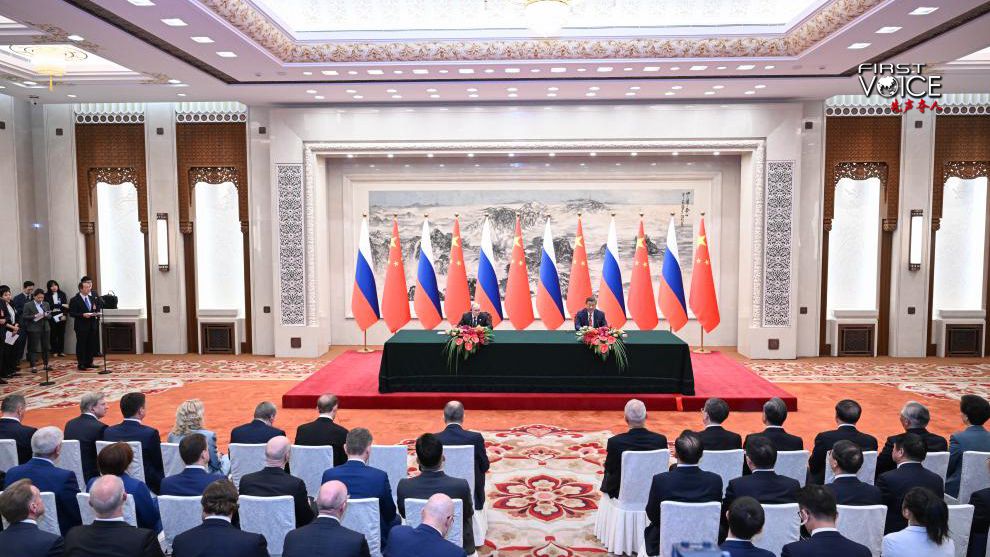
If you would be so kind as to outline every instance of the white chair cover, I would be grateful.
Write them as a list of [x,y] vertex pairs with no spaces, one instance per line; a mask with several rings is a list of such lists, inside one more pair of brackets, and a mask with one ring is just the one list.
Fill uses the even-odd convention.
[[79,489],[84,491],[86,484],[81,462],[81,452],[80,445],[78,440],[63,440],[62,447],[58,459],[54,462],[57,467],[72,471],[76,477]]
[[314,498],[318,495],[323,474],[326,470],[333,467],[333,446],[308,446],[292,445],[290,453],[290,460],[289,465],[292,475],[303,480],[306,485],[308,495]]
[[163,459],[164,473],[165,477],[176,475],[182,472],[185,468],[185,464],[181,458],[179,451],[179,443],[168,443],[162,442],[161,449]]
[[[95,513],[89,503],[90,496],[89,493],[77,493],[77,501],[80,511],[81,520],[84,525],[88,525],[93,523],[96,517]],[[125,522],[133,526],[137,526],[136,511],[134,500],[129,494],[124,503],[123,515]]]
[[[698,543],[708,542],[717,547],[718,530],[720,517],[721,503],[717,502],[699,503],[685,503],[669,501],[663,501],[661,505],[660,538],[660,555],[664,557],[671,557],[673,545],[683,542]],[[646,555],[645,547],[641,547],[641,555]]]
[[349,499],[341,524],[345,527],[363,534],[369,546],[371,557],[381,557],[381,531],[379,503],[377,498],[363,498],[361,499]]
[[949,534],[955,545],[955,557],[966,557],[967,553],[974,512],[974,506],[967,504],[961,504],[959,505],[948,505],[949,515]]
[[295,520],[294,501],[292,496],[263,497],[242,495],[238,498],[239,506],[239,513],[241,530],[253,533],[262,534],[266,539],[269,552],[272,556],[281,555],[283,548],[285,536],[295,528]]
[[649,451],[626,451],[622,453],[621,465],[622,471],[619,497],[611,503],[605,535],[603,542],[609,552],[618,555],[633,555],[644,542],[644,531],[649,522],[645,511],[653,476],[667,470],[669,466],[670,451],[666,448]]
[[950,453],[948,452],[929,452],[922,464],[927,469],[941,476],[944,482],[946,478]]
[[265,450],[266,444],[246,444],[230,443],[229,450],[231,465],[231,478],[235,485],[239,488],[240,479],[245,475],[259,471],[264,468],[265,462]]
[[[463,502],[459,499],[454,499],[454,519],[452,524],[445,537],[449,541],[460,547],[463,545]],[[418,527],[422,521],[422,511],[428,500],[407,498],[404,502],[406,516],[404,523],[413,528]]]
[[960,487],[958,499],[960,503],[968,503],[972,493],[988,487],[990,487],[990,469],[988,469],[987,462],[990,457],[990,452],[965,451],[962,457]]
[[798,540],[800,535],[800,522],[798,518],[798,503],[788,504],[762,504],[765,514],[765,522],[763,530],[752,540],[755,546],[771,551],[775,555],[780,555],[783,546],[787,544]]
[[600,492],[600,499],[598,505],[598,509],[595,515],[594,535],[598,540],[604,544],[607,539],[608,527],[610,514],[613,503],[610,497],[606,494]]
[[397,487],[400,480],[408,477],[408,450],[406,446],[402,445],[373,445],[368,464],[370,466],[385,471],[388,477],[392,492],[393,500],[397,500]]
[[202,523],[202,509],[200,496],[168,496],[164,495],[157,498],[162,521],[163,535],[162,549],[166,553],[171,553],[172,544],[176,536]]
[[18,465],[18,457],[16,445],[16,441],[12,439],[0,439],[0,471],[5,473],[11,468]]
[[444,446],[443,450],[444,458],[444,472],[449,476],[466,479],[472,491],[472,495],[474,495],[475,482],[474,447],[470,445]]
[[744,456],[744,452],[741,448],[736,450],[714,451],[704,451],[702,458],[699,463],[699,467],[703,470],[715,473],[721,476],[723,485],[723,496],[728,485],[729,481],[742,475]]
[[[61,533],[58,521],[56,498],[54,492],[41,492],[41,497],[43,501],[46,511],[38,522],[39,529],[43,531],[63,536],[68,533]],[[6,520],[5,525],[6,528]]]
[[[143,456],[141,443],[137,441],[127,441],[133,452],[133,459],[131,465],[127,468],[126,473],[133,478],[140,480],[142,482],[146,483],[146,479],[143,463]],[[96,446],[97,456],[105,447],[115,443],[108,441],[96,441]],[[80,486],[81,490],[84,486]]]
[[837,529],[844,537],[868,547],[874,557],[879,557],[881,552],[886,514],[886,505],[856,506],[838,505]]
[[[878,453],[877,451],[863,451],[864,462],[857,474],[857,478],[861,481],[873,485],[876,473],[876,468]],[[826,456],[825,477],[825,483],[828,484],[834,482],[834,475],[828,463],[828,456]]]
[[777,453],[777,459],[774,468],[775,472],[780,475],[792,478],[798,481],[802,487],[805,485],[808,472],[808,461],[810,454],[808,450],[800,450],[798,451],[781,451]]

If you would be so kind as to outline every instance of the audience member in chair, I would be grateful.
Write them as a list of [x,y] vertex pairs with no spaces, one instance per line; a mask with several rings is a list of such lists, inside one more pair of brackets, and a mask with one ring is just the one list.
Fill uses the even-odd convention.
[[[473,509],[471,489],[466,480],[447,476],[443,471],[443,445],[435,435],[427,433],[418,438],[415,446],[418,463],[421,473],[418,477],[400,479],[397,489],[398,508],[400,515],[405,516],[405,500],[409,498],[420,499],[430,499],[433,494],[441,493],[453,499],[461,499],[463,507],[463,547],[465,553],[470,554],[476,551],[472,527]],[[392,555],[420,555],[416,553],[388,553]],[[400,542],[390,539],[388,548]]]
[[916,434],[921,438],[927,448],[927,452],[943,452],[948,451],[948,444],[945,438],[930,432],[926,429],[930,419],[929,410],[923,405],[917,402],[912,401],[905,404],[900,413],[900,421],[905,433],[888,437],[883,448],[878,457],[876,476],[892,470],[898,466],[893,457],[893,449],[895,444],[907,434]]
[[113,475],[106,475],[96,479],[91,488],[89,503],[96,517],[93,524],[74,527],[65,537],[65,557],[162,557],[163,554],[155,532],[148,529],[133,527],[124,521],[123,510],[127,494],[120,478]]
[[856,474],[862,466],[864,461],[862,449],[851,441],[841,440],[833,445],[828,460],[834,475],[834,481],[826,486],[835,496],[838,505],[862,506],[883,504],[880,490],[876,486],[860,481]]
[[850,441],[860,447],[862,451],[876,451],[878,447],[877,439],[871,435],[859,431],[856,427],[862,413],[861,406],[854,400],[845,399],[837,403],[835,407],[835,421],[837,425],[836,429],[820,433],[815,437],[813,449],[809,459],[809,473],[810,481],[814,483],[823,484],[825,479],[826,455],[836,442],[842,440]]
[[232,525],[232,518],[238,507],[238,491],[231,480],[223,479],[210,484],[203,493],[201,500],[203,523],[175,537],[172,547],[173,557],[269,557],[266,540],[262,534],[245,532]]
[[444,539],[454,520],[454,507],[453,500],[445,494],[439,493],[430,496],[422,512],[422,523],[415,529],[408,526],[399,526],[394,529],[392,542],[385,548],[384,557],[465,557],[465,550]]
[[227,475],[230,471],[230,462],[228,456],[218,453],[216,433],[204,427],[205,411],[202,401],[198,399],[190,399],[180,404],[176,411],[176,419],[174,428],[169,434],[167,439],[169,443],[178,443],[185,437],[191,434],[200,434],[207,440],[209,459],[207,465],[209,472]]
[[897,468],[881,475],[877,480],[876,486],[881,490],[883,504],[887,505],[887,514],[884,533],[888,533],[900,530],[907,526],[907,522],[902,513],[903,500],[908,491],[916,487],[925,487],[936,493],[940,497],[944,497],[944,482],[939,475],[924,468],[922,464],[927,454],[927,448],[923,439],[918,434],[908,433],[898,438],[893,446],[892,455]]
[[54,492],[56,499],[56,508],[60,530],[63,536],[67,534],[71,528],[80,524],[81,520],[76,495],[80,491],[74,472],[56,467],[54,463],[60,455],[62,443],[62,433],[57,427],[50,426],[39,429],[33,436],[31,442],[34,457],[26,463],[7,470],[5,485],[9,486],[22,479],[29,479],[40,492]]
[[288,495],[293,496],[295,503],[296,528],[306,525],[313,520],[313,511],[309,504],[304,481],[287,473],[284,468],[289,459],[290,451],[290,444],[288,438],[281,436],[276,436],[267,442],[265,452],[265,467],[259,471],[242,476],[239,487],[241,495],[268,497]]
[[484,508],[486,474],[491,466],[487,453],[483,436],[479,433],[472,431],[463,428],[464,414],[464,405],[458,401],[449,401],[444,408],[444,415],[445,429],[435,435],[444,446],[465,445],[470,445],[474,447],[474,461],[475,473],[474,500],[475,510],[480,510]]
[[264,401],[257,405],[254,412],[254,417],[251,422],[235,427],[231,432],[230,442],[240,444],[264,444],[274,437],[286,435],[284,431],[273,426],[277,411],[276,407],[272,402]]
[[164,478],[161,485],[161,495],[182,496],[200,496],[211,483],[223,479],[224,475],[207,472],[207,467],[210,461],[210,455],[207,441],[205,436],[199,433],[185,435],[179,443],[179,454],[185,464],[185,468],[181,473]]
[[322,484],[316,501],[318,517],[308,525],[288,533],[286,537],[282,557],[370,557],[369,545],[363,534],[341,526],[341,521],[347,507],[348,493],[347,487],[339,481],[330,481]]
[[[137,527],[151,529],[157,533],[162,531],[161,519],[157,502],[153,497],[146,484],[128,475],[126,471],[133,461],[133,451],[127,443],[118,442],[105,447],[98,456],[98,467],[101,475],[112,475],[121,478],[125,491],[134,499],[137,523]],[[93,485],[97,478],[88,481],[89,489]]]
[[666,501],[697,503],[720,501],[722,497],[722,478],[717,474],[701,470],[698,465],[703,455],[703,444],[698,434],[685,430],[675,441],[675,452],[678,462],[677,466],[669,472],[662,472],[653,476],[645,512],[650,522],[644,532],[645,543],[648,555],[658,555],[659,551],[661,502]]
[[808,538],[787,544],[782,548],[781,557],[872,557],[869,548],[846,538],[839,533],[836,527],[837,511],[835,499],[829,491],[822,486],[812,484],[804,487],[798,492],[799,517],[801,524],[812,535]]
[[[769,440],[774,447],[776,451],[798,451],[803,449],[803,441],[801,437],[787,433],[783,426],[788,414],[786,403],[778,397],[774,397],[766,402],[763,407],[762,420],[765,426],[764,431],[748,435],[745,440],[743,446],[747,446],[750,439],[757,437],[763,437]],[[747,468],[746,469],[747,474],[752,471]]]
[[[968,503],[974,506],[974,513],[971,530],[969,545],[968,556],[973,557],[982,557],[986,555],[986,551],[988,540],[988,529],[990,529],[990,486],[972,493]],[[990,459],[987,459],[985,465],[990,467]]]
[[339,408],[338,396],[327,393],[320,396],[317,401],[317,410],[319,414],[316,420],[298,426],[294,444],[304,446],[331,446],[333,450],[333,466],[339,466],[348,461],[344,445],[349,431],[334,421]]
[[31,438],[38,429],[21,424],[26,411],[26,400],[24,396],[17,394],[9,394],[0,403],[0,411],[2,415],[0,419],[0,439],[9,439],[14,440],[17,448],[18,463],[23,464],[32,458]]
[[765,549],[755,547],[751,539],[761,532],[765,523],[765,515],[762,505],[752,497],[742,497],[735,500],[727,512],[726,517],[728,525],[728,535],[725,541],[720,547],[723,552],[727,552],[730,557],[775,557],[773,553]]
[[705,449],[710,451],[733,450],[742,448],[742,439],[740,435],[725,429],[721,424],[728,418],[730,411],[729,406],[723,399],[711,398],[705,402],[702,412],[702,420],[705,427],[702,431],[697,432],[700,437]]
[[946,483],[946,493],[954,497],[958,497],[960,484],[963,453],[967,451],[990,452],[990,434],[984,426],[990,417],[990,403],[985,399],[976,395],[963,395],[960,402],[960,409],[965,430],[950,435],[949,446],[950,455]]
[[905,495],[901,511],[908,524],[905,529],[884,535],[881,554],[885,557],[953,557],[955,553],[954,541],[949,537],[948,508],[942,497],[925,488],[917,487],[912,489]]
[[750,439],[746,449],[745,463],[752,471],[752,475],[739,477],[729,481],[725,494],[724,509],[727,510],[735,498],[743,496],[749,496],[753,497],[763,504],[780,504],[796,502],[797,494],[801,484],[795,479],[779,475],[773,470],[777,457],[777,451],[768,439],[761,437],[755,437]]
[[126,442],[133,441],[140,442],[142,449],[142,459],[146,483],[153,492],[159,493],[161,481],[164,475],[164,468],[161,450],[161,437],[157,429],[144,425],[142,422],[146,415],[146,396],[141,392],[126,393],[120,400],[120,410],[124,419],[120,424],[107,427],[104,431],[103,440],[114,442]]
[[7,487],[0,496],[0,512],[10,525],[0,533],[0,557],[62,557],[65,542],[61,536],[40,530],[37,523],[46,511],[40,492],[28,479],[22,479]]
[[321,484],[335,480],[344,483],[351,499],[378,498],[381,527],[381,534],[383,545],[387,541],[389,530],[400,522],[393,499],[387,474],[383,471],[372,467],[367,464],[372,449],[373,439],[370,431],[365,428],[354,428],[347,433],[345,448],[348,459],[344,464],[326,470],[322,476]]
[[617,499],[619,495],[621,482],[621,470],[622,456],[625,451],[650,451],[660,449],[667,449],[667,440],[664,435],[650,431],[645,426],[647,412],[644,402],[633,398],[625,404],[624,418],[630,430],[611,437],[607,440],[606,448],[607,452],[603,467],[603,478],[600,490],[612,499]]
[[103,439],[104,431],[108,426],[100,420],[107,414],[107,406],[105,393],[99,392],[91,392],[83,395],[80,401],[80,415],[68,421],[65,426],[65,440],[79,440],[81,462],[85,481],[98,476],[96,442]]

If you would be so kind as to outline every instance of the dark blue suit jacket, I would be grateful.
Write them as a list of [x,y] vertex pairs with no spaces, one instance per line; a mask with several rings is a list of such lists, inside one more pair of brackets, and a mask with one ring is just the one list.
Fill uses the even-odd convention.
[[762,504],[778,504],[795,503],[800,486],[799,482],[795,479],[779,475],[775,472],[766,470],[754,471],[751,475],[739,477],[729,481],[724,498],[724,508],[726,511],[736,497],[749,496],[754,498]]
[[811,537],[784,545],[780,557],[871,557],[871,552],[867,547],[847,539],[837,532],[819,532]]
[[54,492],[56,499],[57,511],[60,530],[64,537],[72,527],[81,524],[81,520],[76,495],[80,491],[76,477],[73,472],[59,468],[49,461],[37,458],[33,458],[26,463],[7,470],[5,487],[23,478],[30,479],[36,488],[43,492]]
[[834,494],[838,505],[861,506],[878,505],[882,504],[882,496],[879,488],[861,481],[857,477],[851,476],[834,479],[833,483],[824,486]]
[[348,460],[345,464],[326,470],[322,477],[321,484],[334,480],[342,482],[347,487],[349,499],[370,498],[378,498],[379,506],[382,540],[387,539],[389,530],[400,523],[396,510],[396,506],[392,496],[391,489],[387,474],[381,470],[367,465],[359,460]]
[[201,496],[205,490],[207,486],[215,481],[225,478],[220,474],[211,474],[200,468],[194,468],[186,467],[181,473],[162,479],[160,495],[181,496]]
[[474,502],[476,510],[483,509],[485,500],[485,475],[491,465],[486,451],[484,437],[478,432],[466,430],[459,424],[448,424],[444,430],[436,434],[443,445],[472,445],[474,449],[475,481],[474,490]]
[[720,547],[721,550],[729,553],[730,557],[776,557],[773,553],[765,549],[759,548],[753,545],[752,541],[732,540],[726,540]]
[[312,557],[322,555],[331,547],[333,557],[370,557],[369,547],[364,535],[342,526],[336,518],[321,516],[308,525],[289,532],[286,536],[283,550],[282,557]]
[[981,557],[986,555],[986,549],[988,541],[988,528],[990,528],[990,487],[972,493],[969,503],[974,506],[974,513],[970,536],[968,556],[973,557]]
[[103,433],[108,426],[95,417],[87,414],[83,414],[68,421],[65,426],[64,436],[65,440],[78,440],[80,445],[80,453],[84,477],[86,481],[99,475],[97,460],[96,441],[103,439]]
[[589,320],[589,313],[587,308],[583,308],[574,315],[574,326],[576,331],[585,326],[598,327],[607,326],[607,323],[605,314],[602,310],[594,309],[593,320]]
[[823,484],[825,475],[826,455],[836,442],[842,440],[848,440],[860,447],[862,451],[876,451],[878,447],[877,439],[871,435],[858,431],[854,425],[840,425],[836,429],[819,433],[815,438],[813,448],[809,460],[809,477],[814,483]]
[[31,438],[36,431],[36,428],[23,425],[16,419],[8,418],[0,418],[0,439],[11,439],[15,441],[18,457],[18,463],[23,464],[32,458]]
[[[149,489],[146,484],[124,473],[120,476],[126,493],[134,499],[137,523],[137,527],[152,530],[159,534],[162,529],[161,518],[157,501],[153,498]],[[87,493],[91,487],[97,478],[93,478],[87,482]]]
[[393,531],[390,543],[385,548],[384,557],[465,557],[466,553],[463,549],[444,539],[436,529],[424,524],[414,529],[404,525],[396,527]]
[[886,472],[896,469],[897,466],[892,457],[893,446],[907,433],[914,433],[921,436],[926,445],[928,452],[944,452],[949,450],[946,439],[936,434],[930,432],[925,428],[909,428],[905,433],[889,436],[878,456],[876,473],[877,477]]
[[650,522],[644,532],[645,543],[648,555],[659,555],[661,503],[667,501],[694,503],[716,502],[722,499],[722,478],[717,474],[701,470],[696,466],[679,466],[668,472],[664,472],[653,476],[645,512]]
[[244,532],[222,519],[206,519],[199,525],[176,536],[173,542],[173,557],[226,557],[230,556],[245,557],[269,557],[266,540],[262,534]]
[[945,492],[954,497],[958,497],[960,487],[962,458],[964,452],[969,451],[990,452],[990,433],[982,426],[969,426],[964,430],[950,435],[949,442],[949,448],[950,456],[945,487]]
[[902,505],[905,494],[913,487],[924,487],[933,491],[941,499],[944,495],[944,482],[939,475],[926,469],[918,462],[907,462],[891,471],[881,474],[877,481],[876,485],[881,491],[883,504],[888,507],[884,533],[886,534],[904,529],[908,524],[902,513]]
[[62,537],[39,529],[36,525],[25,522],[20,522],[11,525],[5,530],[0,533],[0,557],[61,557],[64,549],[64,541]]
[[146,483],[153,492],[159,493],[161,481],[164,476],[164,468],[161,450],[161,438],[159,433],[156,429],[133,420],[124,420],[119,424],[107,427],[104,431],[103,440],[113,442],[119,442],[136,441],[141,443],[142,449],[142,456]]
[[260,420],[255,419],[248,423],[238,426],[231,431],[230,443],[245,444],[264,444],[274,437],[286,435],[284,431],[269,425]]

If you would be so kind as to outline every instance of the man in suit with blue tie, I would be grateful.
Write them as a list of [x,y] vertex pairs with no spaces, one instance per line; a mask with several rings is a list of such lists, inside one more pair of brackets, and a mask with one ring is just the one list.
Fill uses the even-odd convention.
[[576,331],[584,327],[600,328],[607,325],[606,317],[603,311],[596,309],[597,305],[597,301],[594,296],[586,298],[586,304],[584,309],[578,311],[574,316],[574,326]]
[[950,455],[945,490],[947,494],[958,497],[960,486],[963,453],[967,451],[990,452],[990,434],[984,426],[990,417],[990,402],[980,396],[968,394],[961,397],[960,404],[960,409],[966,429],[952,434],[949,441],[949,449]]
[[26,411],[26,400],[24,396],[19,394],[12,394],[5,397],[0,404],[0,411],[2,415],[0,419],[0,439],[11,439],[15,441],[18,459],[18,464],[23,464],[32,458],[31,439],[37,429],[21,423]]
[[231,443],[244,444],[264,444],[275,437],[286,436],[284,431],[273,426],[277,411],[276,407],[272,402],[264,401],[257,405],[254,412],[254,417],[251,422],[235,427],[231,432]]
[[363,534],[349,529],[340,524],[347,506],[348,494],[347,487],[339,481],[330,481],[322,485],[316,500],[318,515],[314,522],[286,534],[282,557],[370,557],[369,545]]
[[161,450],[161,437],[157,429],[144,425],[142,421],[146,415],[146,396],[139,392],[132,392],[124,395],[119,402],[121,413],[124,419],[120,424],[108,427],[104,431],[103,440],[114,442],[126,442],[131,441],[140,442],[142,449],[142,457],[145,474],[146,484],[156,494],[160,492],[161,482],[164,476],[164,468]]
[[186,466],[183,471],[178,474],[164,478],[161,483],[161,495],[184,496],[201,496],[205,490],[211,483],[225,478],[220,474],[212,474],[206,471],[206,467],[210,460],[207,440],[203,434],[193,433],[183,437],[179,444],[179,454]]
[[39,529],[37,522],[46,511],[40,492],[28,479],[21,479],[6,488],[0,496],[0,512],[10,525],[0,533],[0,557],[60,557],[64,549],[64,541],[62,537]]
[[266,540],[262,534],[245,532],[232,525],[232,518],[238,506],[238,492],[232,481],[225,479],[210,484],[203,493],[201,501],[203,521],[200,525],[192,528],[175,537],[172,547],[172,557],[269,557]]
[[385,472],[367,465],[372,448],[373,439],[369,430],[365,428],[354,428],[348,432],[345,442],[345,449],[348,459],[346,463],[326,470],[322,477],[321,484],[336,480],[344,484],[351,498],[377,498],[379,502],[379,509],[381,525],[381,538],[384,545],[388,537],[390,529],[400,523],[388,478]]
[[882,496],[880,491],[876,486],[863,482],[856,476],[863,464],[864,460],[862,449],[853,442],[848,440],[841,440],[833,444],[828,462],[834,473],[834,479],[832,483],[825,486],[834,494],[838,505],[862,506],[877,505],[882,504]]
[[392,542],[385,548],[384,557],[466,557],[465,551],[451,542],[444,539],[454,520],[454,507],[453,500],[445,494],[439,493],[431,495],[423,509],[421,525],[414,529],[406,525],[395,527]]
[[49,426],[38,430],[32,438],[33,458],[26,463],[9,469],[5,477],[6,486],[11,486],[19,480],[27,478],[40,492],[51,492],[55,494],[57,514],[60,530],[64,537],[72,527],[81,524],[80,512],[78,506],[76,496],[80,491],[76,477],[73,472],[56,467],[54,463],[59,458],[63,438],[62,433],[57,427]]
[[444,430],[436,434],[444,446],[469,445],[474,447],[475,486],[473,486],[475,511],[484,509],[485,495],[485,475],[490,467],[490,462],[486,451],[484,437],[479,433],[464,429],[462,425],[464,420],[464,405],[458,401],[449,401],[444,408],[444,419],[446,426]]
[[65,428],[65,440],[79,440],[81,461],[84,477],[86,481],[99,475],[97,463],[96,441],[103,439],[103,435],[107,425],[100,420],[106,415],[107,410],[106,395],[101,392],[90,392],[82,396],[80,403],[81,414],[67,422]]
[[765,523],[765,513],[760,503],[751,497],[742,497],[735,500],[728,510],[726,515],[729,528],[727,538],[720,548],[723,552],[727,552],[730,557],[775,557],[773,553],[767,550],[754,546],[751,540],[762,531]]
[[782,548],[781,557],[830,557],[834,556],[851,557],[871,557],[871,552],[869,548],[846,538],[839,533],[836,527],[836,522],[838,514],[835,499],[829,491],[820,485],[808,484],[798,492],[799,518],[800,522],[811,534],[809,538],[787,544]]

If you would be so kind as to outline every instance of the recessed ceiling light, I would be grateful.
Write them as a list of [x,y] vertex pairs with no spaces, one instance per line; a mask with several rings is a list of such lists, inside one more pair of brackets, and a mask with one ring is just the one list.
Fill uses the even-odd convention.
[[187,26],[186,22],[179,18],[166,18],[161,20],[165,25],[176,27]]
[[507,156],[510,157],[510,158],[515,156],[515,154],[513,153],[507,153]]
[[719,90],[724,88],[724,85],[715,85],[711,88],[714,89]]
[[440,95],[438,94],[429,94],[430,98],[434,98],[435,99],[440,98]]
[[212,43],[215,41],[213,39],[207,36],[194,36],[190,38],[195,42],[202,44],[207,44]]
[[354,94],[358,92],[357,91],[352,89],[348,89],[347,88],[346,93],[350,94]]
[[359,72],[355,70],[348,70],[348,75],[357,75]]
[[387,158],[394,158],[394,154],[392,153],[387,153]]
[[578,164],[583,167],[586,166],[586,163],[582,162]]
[[321,95],[315,95],[314,98],[316,100],[324,100],[325,97]]
[[389,93],[397,93],[397,90],[393,89],[387,89],[386,92]]
[[617,162],[616,161],[615,166],[621,166],[622,163]]
[[600,87],[596,86],[590,86],[587,88],[591,91],[599,91],[600,89]]
[[317,90],[313,89],[309,89],[305,91],[307,92],[305,93],[310,94],[316,94],[317,92]]
[[871,43],[862,42],[859,42],[851,44],[846,48],[850,49],[864,49],[872,45],[871,44]]
[[706,65],[693,65],[688,69],[691,71],[702,71],[707,69],[709,67]]
[[236,58],[237,56],[238,55],[233,52],[229,51],[218,51],[216,54],[221,57],[226,58]]
[[659,71],[660,68],[657,66],[648,66],[643,68],[644,73],[645,72],[655,72]]
[[432,153],[428,153],[425,155],[429,158],[433,158],[434,156],[434,154]]
[[609,72],[613,71],[613,67],[609,66],[599,66],[601,67],[597,67],[596,71],[601,72]]
[[472,74],[474,73],[474,69],[468,68],[460,68],[459,70],[458,68],[458,73],[463,74]]
[[185,97],[187,95],[184,93],[178,93],[177,96],[181,97]]
[[634,157],[638,156],[638,152],[631,152],[629,155],[633,157]]
[[909,13],[909,15],[928,15],[936,11],[939,7],[919,7]]
[[625,67],[624,66],[623,71],[631,71],[634,69],[631,67]]
[[353,97],[351,98],[358,100],[363,99],[363,96],[361,95],[353,95]]
[[749,64],[745,64],[741,65],[738,65],[736,69],[739,70],[751,70],[755,68],[755,65]]
[[169,79],[168,82],[170,84],[181,84],[182,82],[181,80],[175,79]]
[[537,68],[533,68],[529,70],[531,71],[529,72],[534,73],[540,73],[541,71],[541,69]]
[[719,156],[720,154],[720,152],[718,151],[714,151],[713,154],[715,156]]
[[576,72],[586,72],[587,70],[587,68],[581,67],[582,68],[577,68]]
[[467,157],[472,158],[476,155],[473,153],[467,153]]
[[557,91],[560,89],[557,87],[548,87],[547,90],[553,92]]
[[313,75],[313,72],[309,71],[305,71],[301,73],[306,76],[310,76]]
[[597,153],[595,152],[591,152],[590,151],[589,156],[593,157],[597,156]]
[[593,92],[589,92],[585,94],[587,95],[585,96],[592,97],[596,96],[596,93]]
[[555,93],[547,93],[546,97],[555,97],[558,95]]
[[766,85],[764,84],[758,84],[753,87],[756,89],[761,89],[766,88]]
[[401,99],[402,97],[401,95],[397,94],[393,94],[391,97],[391,98],[396,99]]
[[426,69],[413,69],[412,72],[413,74],[420,75],[428,74],[430,70]]
[[143,7],[156,5],[150,0],[128,0],[128,2],[135,6]]
[[383,70],[379,69],[370,69],[366,72],[370,75],[383,75]]
[[881,34],[890,34],[899,31],[903,27],[895,26],[885,26],[877,30],[876,33]]
[[568,69],[564,67],[553,67],[549,69],[551,73],[565,73]]
[[82,36],[74,34],[70,35],[69,34],[66,38],[72,41],[79,42],[83,41],[84,39]]
[[67,94],[67,97],[70,98],[75,98],[78,96],[74,94]]
[[449,73],[449,70],[443,69],[437,71],[441,74],[445,74]]
[[671,86],[671,89],[674,90],[679,90],[683,89],[683,86],[677,85]]
[[517,93],[509,93],[507,96],[511,98],[515,98],[519,96],[518,95]]
[[752,95],[756,93],[756,91],[754,90],[749,90],[744,92],[745,95]]
[[671,153],[673,157],[674,156],[679,156],[679,152],[675,151]]
[[676,94],[672,91],[668,91],[664,93],[666,94],[664,95],[668,96],[672,96]]
[[547,156],[551,157],[555,157],[555,153],[551,152],[547,154],[549,155]]
[[516,73],[519,73],[521,69],[517,68],[507,68],[503,70],[505,71],[503,72],[512,74]]
[[766,70],[771,70],[775,68],[775,66],[773,65],[765,65],[764,68]]
[[715,91],[707,91],[703,93],[706,95],[714,95],[715,93]]
[[641,87],[639,86],[630,86],[629,89],[632,90],[636,91],[641,90]]
[[37,85],[37,84],[35,81],[25,80],[23,83],[30,86]]
[[636,96],[636,93],[634,92],[627,92],[626,91],[625,96]]
[[478,98],[479,96],[478,94],[474,93],[468,95],[470,99],[471,98]]
[[466,89],[467,92],[473,93],[478,91],[478,89],[473,87],[471,88]]
[[320,73],[323,75],[330,76],[334,76],[339,75],[337,71],[335,70],[322,70]]
[[674,66],[669,69],[672,71],[676,71],[680,70],[680,67],[678,66]]

